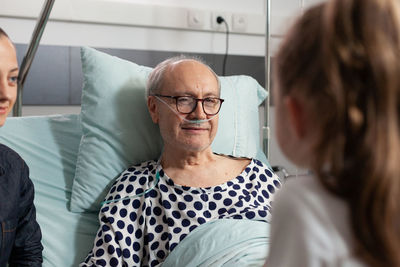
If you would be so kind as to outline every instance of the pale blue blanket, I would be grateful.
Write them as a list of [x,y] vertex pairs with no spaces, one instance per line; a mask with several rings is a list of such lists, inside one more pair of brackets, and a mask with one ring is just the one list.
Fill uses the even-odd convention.
[[217,220],[201,225],[188,235],[170,254],[162,266],[164,267],[183,266],[210,266],[214,267],[221,266],[237,267],[250,266],[263,266],[267,256],[269,247],[269,233],[270,225],[266,222],[246,220],[225,219]]

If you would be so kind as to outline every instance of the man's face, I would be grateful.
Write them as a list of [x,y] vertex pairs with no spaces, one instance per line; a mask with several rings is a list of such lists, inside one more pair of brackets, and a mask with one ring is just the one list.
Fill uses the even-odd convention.
[[[159,124],[161,134],[164,142],[164,146],[179,149],[196,152],[202,151],[210,146],[216,134],[218,126],[218,115],[212,120],[198,124],[186,122],[182,117],[188,120],[204,120],[213,117],[204,113],[201,102],[198,102],[195,110],[189,114],[180,114],[181,118],[170,109],[176,110],[175,99],[163,98],[164,103],[157,99],[152,99],[155,101],[156,109],[152,115],[153,121]],[[215,97],[219,99],[219,92],[218,83],[215,76],[205,65],[193,60],[185,60],[174,63],[167,71],[160,94],[171,96],[191,96],[197,98]]]

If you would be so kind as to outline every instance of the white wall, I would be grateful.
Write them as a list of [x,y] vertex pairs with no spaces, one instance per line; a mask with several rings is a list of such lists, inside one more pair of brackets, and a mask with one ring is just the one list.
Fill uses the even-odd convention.
[[[243,1],[216,1],[216,5],[209,1],[146,1],[110,0],[106,1],[76,0],[56,0],[49,21],[42,39],[42,44],[80,46],[84,45],[113,48],[124,48],[169,51],[198,52],[207,53],[223,53],[225,49],[225,35],[220,32],[215,32],[211,24],[211,18],[213,14],[223,9],[227,16],[244,12],[248,19],[248,27],[240,34],[230,34],[230,53],[242,55],[263,55],[265,48],[263,35],[265,31],[264,18],[264,0],[252,0],[253,5],[244,4]],[[33,18],[37,17],[40,12],[43,1],[21,0],[1,0],[6,2],[5,8],[0,9],[0,24],[9,34],[14,41],[20,43],[28,43],[36,22]],[[188,27],[188,12],[198,12],[202,12],[204,24],[202,28]],[[230,23],[230,17],[226,20]]]
[[[169,51],[198,52],[203,53],[225,53],[225,36],[221,28],[217,31],[211,22],[214,15],[224,15],[233,32],[230,36],[230,54],[263,56],[265,52],[265,28],[266,0],[252,0],[248,1],[238,0],[90,0],[56,0],[41,42],[43,44],[80,46],[84,45],[113,48],[124,48]],[[44,0],[2,0],[0,12],[0,24],[9,34],[15,43],[28,43]],[[293,17],[299,13],[303,7],[314,3],[319,0],[271,0],[271,17],[272,49],[275,50],[280,38]],[[204,23],[201,27],[189,26],[189,14],[198,14],[199,20]],[[233,19],[240,16],[246,21],[244,29],[237,30],[233,26]]]

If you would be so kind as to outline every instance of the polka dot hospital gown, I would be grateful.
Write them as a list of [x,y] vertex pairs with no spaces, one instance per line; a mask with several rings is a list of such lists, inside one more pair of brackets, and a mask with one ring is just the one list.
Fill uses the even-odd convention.
[[[177,185],[164,173],[161,166],[155,161],[148,161],[130,168],[123,172],[113,185],[106,199],[111,200],[121,200],[103,205],[99,214],[100,226],[91,251],[84,262],[79,266],[157,266],[161,264],[172,250],[192,231],[200,225],[213,220],[222,218],[262,220],[269,222],[273,194],[280,188],[278,177],[270,171],[266,165],[257,160],[253,159],[241,174],[232,180],[220,185],[206,188],[196,188]],[[138,195],[155,185],[157,171],[160,178],[158,184],[151,190],[143,195],[131,198],[126,197]]]

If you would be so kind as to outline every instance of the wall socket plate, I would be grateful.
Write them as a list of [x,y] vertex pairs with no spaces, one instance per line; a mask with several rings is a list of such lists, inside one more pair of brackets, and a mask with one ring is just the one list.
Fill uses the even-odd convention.
[[204,28],[205,24],[205,11],[197,10],[188,10],[187,15],[187,23],[189,28],[201,29]]
[[227,22],[230,27],[230,19],[227,12],[212,12],[211,17],[211,27],[213,30],[220,31],[224,31],[226,30],[225,23],[218,24],[217,21],[217,17],[220,16]]
[[244,14],[238,14],[236,13],[232,15],[232,31],[239,32],[245,32],[247,28],[247,16]]

